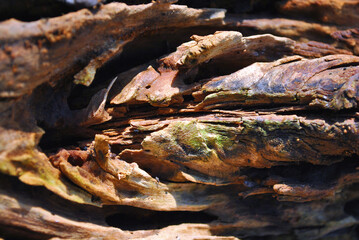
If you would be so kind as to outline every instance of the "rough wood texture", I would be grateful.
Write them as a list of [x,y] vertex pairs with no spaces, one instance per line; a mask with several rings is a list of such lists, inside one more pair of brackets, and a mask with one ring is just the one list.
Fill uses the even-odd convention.
[[[229,9],[234,15],[226,16],[221,9],[197,9],[171,4],[176,1],[157,1],[149,4],[128,6],[122,3],[111,3],[49,19],[25,23],[12,19],[0,23],[0,236],[4,238],[55,239],[284,239],[354,239],[358,237],[359,175],[359,125],[358,121],[359,83],[359,70],[357,18],[359,1],[278,1],[265,18],[256,11],[268,8],[268,1],[247,1],[247,14],[238,14],[236,9]],[[203,1],[203,6],[238,6],[232,2]],[[303,15],[307,14],[308,20],[284,19],[285,14]]]
[[0,54],[1,64],[0,74],[1,86],[0,97],[18,97],[29,92],[41,83],[50,82],[54,83],[60,79],[64,79],[75,74],[75,81],[87,86],[91,84],[97,69],[121,50],[124,45],[144,32],[157,31],[162,28],[198,26],[208,25],[223,18],[225,12],[218,10],[196,10],[181,6],[158,4],[152,4],[136,6],[128,6],[118,2],[103,6],[95,14],[87,10],[82,10],[76,13],[71,13],[61,17],[40,20],[35,22],[25,23],[13,19],[7,21],[0,25],[0,43],[2,47]]
[[290,0],[288,1],[284,1],[280,7],[280,10],[288,14],[295,14],[306,15],[309,17],[315,18],[321,21],[326,22],[349,26],[358,26],[358,12],[359,8],[358,1],[354,0],[334,0],[330,1],[322,0],[315,0],[311,1],[301,0]]

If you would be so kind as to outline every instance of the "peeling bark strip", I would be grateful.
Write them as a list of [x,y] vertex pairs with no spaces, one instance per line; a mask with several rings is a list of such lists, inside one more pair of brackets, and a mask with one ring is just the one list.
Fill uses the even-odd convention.
[[[0,93],[0,238],[69,239],[217,239],[226,240],[263,238],[268,239],[353,239],[357,236],[359,196],[359,125],[358,121],[359,81],[359,58],[356,54],[356,24],[348,20],[350,15],[354,19],[359,15],[354,11],[357,1],[312,1],[290,0],[278,2],[279,11],[284,13],[318,11],[323,22],[346,23],[346,27],[295,20],[261,19],[237,15],[225,18],[223,10],[209,9],[198,10],[170,4],[175,0],[161,0],[150,4],[129,6],[119,3],[113,3],[55,18],[27,23],[9,19],[0,24]],[[136,51],[148,58],[139,45],[160,44],[166,51],[126,67],[120,74],[117,66],[128,61]],[[113,62],[108,60],[123,50],[124,59]],[[93,82],[96,70],[105,64],[106,76],[98,74]],[[265,34],[247,36],[247,30]],[[252,7],[261,1],[249,1]],[[196,32],[189,41],[190,30]],[[79,82],[90,87],[76,86]],[[186,35],[177,40],[179,33]]]
[[249,107],[257,105],[308,105],[308,107],[312,107],[336,110],[349,109],[358,107],[359,95],[359,58],[345,55],[334,55],[312,60],[304,60],[292,57],[265,64],[257,63],[250,66],[230,75],[214,79],[205,84],[198,92],[194,93],[196,99],[202,101],[194,108],[199,109],[212,109],[227,105],[237,105],[243,107]]

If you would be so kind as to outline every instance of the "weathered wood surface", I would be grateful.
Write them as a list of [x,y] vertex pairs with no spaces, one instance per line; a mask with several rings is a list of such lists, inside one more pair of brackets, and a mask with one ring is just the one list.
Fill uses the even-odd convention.
[[[265,18],[255,12],[258,3],[269,4],[265,1],[248,1],[250,16],[238,14],[226,15],[219,9],[195,9],[165,1],[129,6],[122,3],[111,3],[49,19],[25,23],[12,19],[0,23],[0,186],[0,238],[25,237],[35,239],[229,239],[278,239],[353,239],[357,236],[359,195],[359,163],[359,126],[358,122],[359,78],[358,35],[357,31],[358,1],[311,1],[289,0],[277,2],[276,12],[285,14]],[[308,19],[284,19],[286,15],[306,15]],[[212,6],[226,5],[212,0]],[[90,87],[81,87],[78,82]]]
[[0,97],[18,97],[29,92],[41,83],[48,82],[54,83],[60,79],[75,75],[75,81],[87,86],[91,84],[97,69],[113,56],[121,51],[122,47],[127,43],[144,32],[158,31],[162,28],[200,26],[208,25],[222,19],[225,13],[220,10],[197,10],[181,6],[157,4],[151,4],[136,6],[130,6],[120,3],[112,3],[102,7],[95,13],[85,10],[55,18],[27,23],[21,22],[14,19],[8,20],[0,25],[0,43],[2,47],[0,54],[1,64],[0,74],[1,86]]

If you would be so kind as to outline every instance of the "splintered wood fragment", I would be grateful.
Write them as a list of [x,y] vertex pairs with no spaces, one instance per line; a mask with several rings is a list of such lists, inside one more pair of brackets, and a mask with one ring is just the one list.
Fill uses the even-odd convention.
[[[166,207],[173,208],[173,198],[171,194],[167,194],[168,189],[164,184],[160,183],[138,167],[136,163],[129,164],[117,158],[113,157],[110,151],[106,136],[101,135],[97,135],[95,141],[93,150],[95,155],[96,162],[91,160],[92,156],[91,151],[89,148],[88,158],[79,165],[75,165],[72,160],[76,154],[79,154],[84,151],[69,151],[61,150],[58,154],[51,156],[50,160],[72,181],[86,190],[98,198],[103,204],[115,204],[115,203],[128,205],[139,206],[152,209],[160,209],[164,207],[161,199],[166,199]],[[158,198],[155,202],[162,203],[153,205],[152,200],[154,200],[153,196],[158,196],[154,198]],[[126,196],[129,191],[133,191],[133,197]]]
[[[238,32],[232,31],[227,31],[225,32],[216,32],[212,35],[205,36],[205,37],[194,35],[190,38],[194,41],[192,41],[184,44],[178,47],[177,52],[174,53],[172,60],[170,55],[168,58],[174,62],[168,62],[167,58],[163,60],[163,63],[173,68],[191,68],[195,66],[204,62],[208,61],[216,56],[225,54],[232,50],[234,46],[242,44],[242,34]],[[182,54],[178,54],[179,51]]]
[[[111,152],[109,146],[108,137],[104,135],[96,135],[93,145],[89,147],[87,151],[75,150],[62,150],[50,157],[50,161],[69,179],[75,184],[93,195],[96,199],[95,204],[115,204],[126,205],[161,211],[177,211],[198,211],[209,208],[213,205],[223,201],[222,197],[216,198],[217,195],[221,196],[224,193],[215,193],[214,196],[206,186],[187,185],[185,188],[182,184],[165,184],[159,181],[158,177],[153,177],[139,167],[135,162],[129,163],[120,159],[117,155]],[[201,191],[208,192],[209,195],[200,196],[199,194],[196,200],[191,199],[190,193],[187,193],[186,187],[191,189],[196,188]],[[86,156],[80,161],[73,161],[78,156]]]
[[74,111],[71,117],[72,121],[76,121],[75,125],[88,126],[98,124],[108,121],[112,118],[105,110],[105,107],[107,99],[108,94],[116,80],[118,80],[116,76],[110,83],[106,90],[104,89],[95,94],[92,98],[87,108],[84,109],[79,111]]

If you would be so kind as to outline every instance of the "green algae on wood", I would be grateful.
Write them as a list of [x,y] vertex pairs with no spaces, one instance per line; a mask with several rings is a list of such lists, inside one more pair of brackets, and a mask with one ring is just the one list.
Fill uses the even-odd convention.
[[358,123],[353,120],[339,120],[333,125],[324,120],[304,118],[293,115],[282,116],[270,115],[257,115],[259,116],[237,118],[233,117],[232,121],[213,118],[193,120],[179,121],[174,120],[166,127],[147,136],[142,143],[143,149],[147,151],[152,155],[162,159],[171,161],[178,165],[202,174],[232,181],[240,176],[240,169],[246,167],[263,168],[297,162],[309,162],[313,164],[330,164],[341,161],[344,157],[359,153],[359,148],[355,143],[358,139]]

